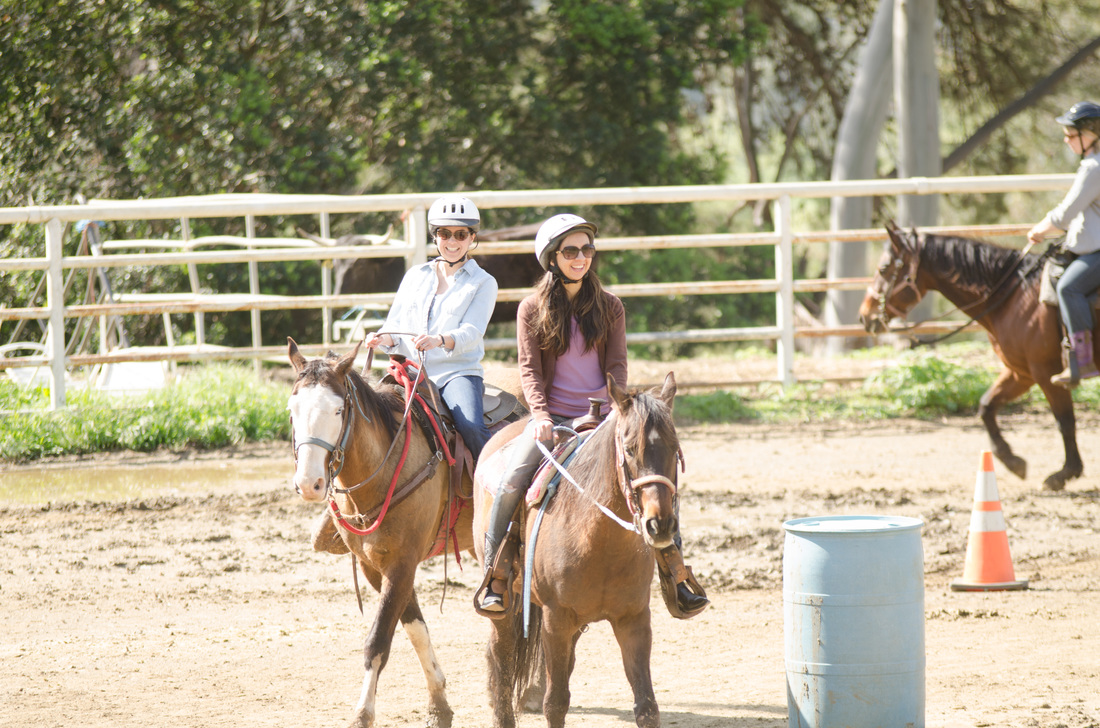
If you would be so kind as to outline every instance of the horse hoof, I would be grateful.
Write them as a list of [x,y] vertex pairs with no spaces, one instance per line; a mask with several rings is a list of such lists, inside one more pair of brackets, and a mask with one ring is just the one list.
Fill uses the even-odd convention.
[[430,708],[428,715],[427,724],[428,728],[451,728],[453,716],[453,712],[450,708],[442,709]]
[[997,459],[1001,461],[1008,469],[1015,476],[1022,480],[1026,480],[1027,470],[1027,463],[1024,459],[1012,454],[1006,456],[1002,456],[998,454]]
[[1065,483],[1066,479],[1059,473],[1054,473],[1045,480],[1042,488],[1044,491],[1057,492],[1063,491],[1065,487]]
[[348,725],[348,728],[372,728],[375,724],[375,717],[372,711],[360,710]]

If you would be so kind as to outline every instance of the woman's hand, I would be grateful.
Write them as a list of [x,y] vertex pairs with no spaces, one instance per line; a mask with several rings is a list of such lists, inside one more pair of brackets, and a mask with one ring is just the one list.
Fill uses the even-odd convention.
[[1037,244],[1054,232],[1062,232],[1045,218],[1044,220],[1034,226],[1027,234],[1028,239],[1031,244]]
[[393,337],[389,334],[380,334],[377,332],[372,332],[364,339],[364,345],[369,349],[375,349],[380,346],[391,347],[394,345]]
[[415,348],[422,351],[426,351],[445,346],[445,339],[443,335],[437,334],[424,334],[416,337],[413,341]]
[[554,426],[553,420],[549,419],[540,419],[535,424],[535,429],[534,433],[535,439],[542,442],[546,442],[552,439]]

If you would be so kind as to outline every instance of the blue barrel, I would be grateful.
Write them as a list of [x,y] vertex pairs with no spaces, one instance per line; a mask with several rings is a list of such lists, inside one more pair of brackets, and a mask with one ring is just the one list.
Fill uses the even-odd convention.
[[789,728],[923,728],[925,708],[924,589],[921,520],[907,517],[854,515],[795,519],[784,523],[785,537],[783,567],[786,678]]

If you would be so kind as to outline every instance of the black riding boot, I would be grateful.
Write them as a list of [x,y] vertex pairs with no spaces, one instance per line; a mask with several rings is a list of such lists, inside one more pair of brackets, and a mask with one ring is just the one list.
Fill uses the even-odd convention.
[[695,578],[690,568],[684,564],[678,536],[675,544],[657,552],[658,573],[666,606],[672,616],[681,619],[688,619],[702,612],[710,603],[703,588]]

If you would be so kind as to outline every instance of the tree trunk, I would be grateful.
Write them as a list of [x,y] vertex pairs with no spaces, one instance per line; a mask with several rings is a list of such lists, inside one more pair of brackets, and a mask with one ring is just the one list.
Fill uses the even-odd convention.
[[[898,130],[899,163],[898,178],[939,177],[942,173],[938,117],[939,87],[935,56],[936,0],[896,0],[894,16],[894,57],[895,101]],[[903,195],[898,197],[897,222],[901,225],[935,225],[938,220],[938,195]],[[911,322],[927,319],[931,312],[931,300],[927,297],[910,315]]]
[[[894,0],[881,0],[874,17],[839,127],[831,178],[835,181],[854,179],[871,179],[877,176],[877,143],[889,111],[891,98]],[[866,276],[868,261],[868,243],[864,241],[850,242],[836,241],[830,243],[827,273],[829,279]],[[858,229],[870,226],[873,202],[871,198],[836,197],[831,200],[830,226],[832,230]],[[858,291],[834,291],[827,294],[824,316],[827,327],[855,323],[863,294]],[[827,344],[829,353],[836,353],[856,342],[840,337],[830,337]]]

